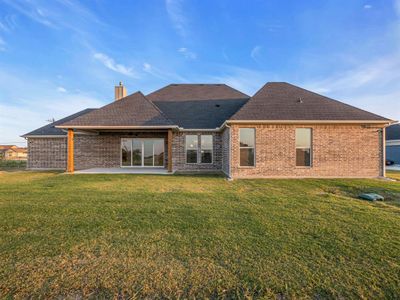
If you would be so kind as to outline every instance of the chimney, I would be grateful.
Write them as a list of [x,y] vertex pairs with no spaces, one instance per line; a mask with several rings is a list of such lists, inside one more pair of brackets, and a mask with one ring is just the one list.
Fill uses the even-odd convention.
[[121,83],[120,81],[118,86],[115,86],[115,100],[118,100],[122,98],[126,97],[127,93],[125,86],[123,86],[122,81]]

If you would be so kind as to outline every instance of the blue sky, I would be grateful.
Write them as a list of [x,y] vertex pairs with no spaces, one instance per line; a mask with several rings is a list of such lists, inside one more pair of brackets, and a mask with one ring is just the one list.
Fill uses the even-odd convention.
[[293,1],[271,0],[256,1],[210,0],[122,1],[28,0],[0,0],[0,143],[24,143],[20,135],[45,124],[47,119],[57,119],[88,107],[99,107],[113,100],[113,86],[122,80],[130,93],[139,90],[146,94],[169,83],[226,83],[251,95],[267,81],[287,81],[370,111],[398,120],[400,116],[400,0],[325,0]]

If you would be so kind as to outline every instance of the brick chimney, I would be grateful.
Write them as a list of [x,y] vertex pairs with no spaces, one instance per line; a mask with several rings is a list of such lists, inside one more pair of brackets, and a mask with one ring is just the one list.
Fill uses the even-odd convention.
[[115,100],[118,100],[122,98],[126,97],[127,94],[126,87],[122,85],[124,84],[121,82],[120,81],[118,86],[115,86]]

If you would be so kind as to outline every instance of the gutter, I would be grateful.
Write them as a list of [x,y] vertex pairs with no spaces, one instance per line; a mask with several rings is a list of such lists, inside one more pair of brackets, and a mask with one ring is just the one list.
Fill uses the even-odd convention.
[[175,129],[179,128],[179,127],[175,125],[161,126],[91,126],[69,125],[71,126],[65,125],[59,125],[54,127],[57,127],[55,128],[68,129]]

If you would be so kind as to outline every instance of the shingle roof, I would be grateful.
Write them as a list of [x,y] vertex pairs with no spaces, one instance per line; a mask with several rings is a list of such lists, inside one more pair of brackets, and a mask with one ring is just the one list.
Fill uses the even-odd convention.
[[214,129],[220,126],[236,112],[241,107],[245,104],[250,97],[243,93],[224,84],[171,84],[145,96],[149,99],[163,111],[167,117],[180,127],[188,129]]
[[154,102],[159,101],[171,101],[175,102],[180,101],[203,100],[215,100],[236,99],[240,99],[249,98],[249,96],[225,84],[171,84],[153,92],[145,96],[150,100]]
[[170,126],[174,125],[159,109],[140,92],[137,92],[121,99],[113,102],[94,111],[61,124],[58,126],[69,126],[73,127],[86,126],[100,127],[115,126]]
[[386,140],[400,140],[400,124],[395,124],[386,128]]
[[349,105],[284,82],[270,82],[265,85],[235,114],[229,120],[312,120],[343,121],[347,120],[356,121],[381,121],[386,122],[390,120],[372,113],[359,109]]
[[171,120],[180,127],[187,129],[214,129],[219,127],[245,104],[249,99],[225,99],[223,100],[206,100],[198,101],[200,100],[184,101],[160,101],[154,102],[168,117]]
[[71,120],[95,110],[96,109],[92,109],[88,108],[88,109],[83,110],[71,115],[59,120],[52,123],[46,125],[28,133],[23,135],[22,137],[33,136],[61,136],[66,135],[66,132],[61,129],[54,127],[57,125],[59,125],[68,121]]

